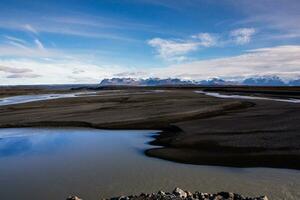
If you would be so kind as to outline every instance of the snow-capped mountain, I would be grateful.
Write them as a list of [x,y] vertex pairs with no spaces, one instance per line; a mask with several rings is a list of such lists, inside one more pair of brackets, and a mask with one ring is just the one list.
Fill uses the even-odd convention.
[[124,86],[152,86],[175,85],[229,85],[237,85],[260,86],[300,86],[300,79],[292,80],[288,82],[284,82],[280,77],[276,76],[261,76],[257,77],[250,77],[240,81],[229,81],[222,79],[218,78],[214,78],[206,80],[195,81],[187,80],[183,80],[176,78],[169,78],[165,79],[155,78],[142,79],[124,78],[118,78],[104,79],[100,82],[100,86],[119,86],[123,85]]

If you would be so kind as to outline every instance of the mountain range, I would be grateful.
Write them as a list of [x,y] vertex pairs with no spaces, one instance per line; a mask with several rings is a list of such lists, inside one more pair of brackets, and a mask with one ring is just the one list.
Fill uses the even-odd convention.
[[276,76],[262,76],[260,77],[253,77],[247,78],[241,81],[227,81],[223,79],[218,78],[214,78],[207,80],[194,81],[190,80],[183,80],[176,78],[169,78],[165,79],[155,78],[140,79],[128,78],[118,78],[104,79],[100,82],[100,86],[152,86],[175,85],[237,85],[260,86],[300,86],[300,79],[292,80],[288,82],[284,82],[280,77]]

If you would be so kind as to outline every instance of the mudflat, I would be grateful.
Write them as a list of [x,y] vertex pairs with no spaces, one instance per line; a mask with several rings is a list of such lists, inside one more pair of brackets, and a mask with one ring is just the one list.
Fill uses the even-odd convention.
[[[0,127],[69,126],[78,126],[108,129],[148,129],[163,130],[160,134],[155,137],[152,144],[162,146],[157,148],[146,150],[146,155],[180,162],[198,164],[245,167],[274,167],[300,169],[300,104],[261,100],[222,99],[195,93],[194,90],[210,90],[231,93],[247,94],[254,93],[258,96],[275,96],[281,98],[300,98],[300,88],[261,88],[257,89],[245,87],[207,88],[187,87],[141,88],[137,87],[129,88],[95,88],[96,94],[90,95],[83,95],[73,98],[56,99],[4,106],[0,106]],[[39,94],[46,90],[35,90],[31,88],[30,93]],[[74,92],[74,90],[66,90],[62,92]],[[13,90],[7,93],[14,94]],[[23,90],[22,94],[27,94]]]

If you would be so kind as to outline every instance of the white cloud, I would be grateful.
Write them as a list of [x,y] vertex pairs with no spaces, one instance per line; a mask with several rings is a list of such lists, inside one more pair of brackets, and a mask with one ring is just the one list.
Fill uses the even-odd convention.
[[182,78],[201,79],[205,79],[215,77],[237,77],[257,75],[277,75],[287,79],[300,77],[300,45],[293,45],[291,46],[280,46],[269,48],[254,49],[238,56],[197,61],[187,63],[172,65],[168,67],[152,70],[155,76],[162,77],[169,77],[169,76]]
[[251,41],[251,37],[255,34],[256,30],[253,28],[242,28],[238,29],[231,31],[230,35],[232,36],[236,44],[242,45],[245,44],[249,43]]
[[239,28],[241,29],[236,29],[230,32],[229,35],[232,38],[229,40],[225,37],[221,38],[220,34],[203,33],[199,33],[191,36],[189,40],[171,39],[154,38],[148,41],[148,44],[156,49],[157,52],[160,57],[169,61],[175,61],[179,62],[188,60],[185,55],[196,50],[210,47],[221,46],[232,43],[240,45],[246,44],[250,42],[252,37],[256,31],[254,28]]
[[148,41],[148,44],[156,49],[158,53],[161,57],[166,59],[171,58],[175,56],[182,55],[186,54],[197,49],[199,45],[197,42],[182,41],[172,40],[168,40],[159,38],[155,38]]
[[208,47],[215,46],[217,43],[217,38],[208,33],[200,33],[196,35],[194,35],[191,37],[199,40],[199,45],[201,46]]
[[174,61],[179,62],[187,60],[187,56],[183,56],[191,52],[196,50],[200,47],[211,47],[216,45],[217,43],[217,38],[208,33],[199,33],[199,34],[191,36],[192,39],[187,40],[171,39],[154,38],[148,41],[148,44],[156,49],[157,52],[160,57],[169,61]]
[[28,58],[22,59],[0,59],[0,66],[9,66],[11,70],[18,69],[26,71],[28,73],[10,73],[11,71],[0,72],[0,85],[6,85],[29,84],[53,84],[84,83],[98,83],[104,78],[111,78],[115,74],[128,71],[128,69],[118,66],[113,66],[91,64],[84,61],[73,59],[66,60],[46,61],[36,60]]
[[97,83],[104,78],[110,78],[116,76],[134,76],[135,78],[160,77],[158,78],[176,77],[186,79],[205,79],[215,77],[226,78],[231,77],[244,77],[258,75],[277,75],[287,79],[300,78],[300,46],[294,45],[292,46],[280,46],[268,48],[253,49],[238,56],[227,57],[215,59],[201,60],[187,63],[171,65],[164,68],[152,68],[141,70],[119,66],[110,66],[98,64],[93,64],[87,63],[87,59],[76,59],[77,56],[71,57],[65,59],[47,60],[36,60],[32,58],[16,59],[0,59],[0,84],[35,84],[76,83]]
[[[17,39],[5,38],[9,40],[7,44],[0,45],[0,85],[33,84],[81,83],[98,83],[103,78],[110,78],[114,74],[127,71],[128,69],[117,66],[109,65],[111,66],[106,66],[99,64],[90,64],[96,61],[90,59],[90,54],[86,55],[81,53],[71,53],[65,52],[55,49],[49,49],[44,46],[40,40],[36,38],[30,43],[26,41],[22,42]],[[26,44],[26,46],[22,44]]]

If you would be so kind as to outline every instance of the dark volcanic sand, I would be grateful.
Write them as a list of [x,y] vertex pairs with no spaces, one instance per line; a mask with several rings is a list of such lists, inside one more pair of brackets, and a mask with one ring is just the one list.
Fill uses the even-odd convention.
[[[276,167],[300,169],[300,104],[258,100],[239,100],[215,98],[194,93],[194,88],[174,88],[159,92],[143,88],[120,89],[118,90],[107,90],[99,91],[100,96],[94,96],[64,99],[60,99],[0,107],[0,127],[45,126],[82,126],[99,128],[134,129],[165,129],[152,143],[164,147],[145,151],[147,155],[180,162],[200,164],[246,167]],[[300,88],[259,88],[259,95],[264,96],[263,90],[268,90],[268,95],[287,98],[290,94],[292,98],[299,97]],[[238,93],[243,95],[243,88],[238,87]],[[245,88],[248,96],[250,88]],[[288,95],[286,91],[293,91]],[[274,95],[269,91],[275,91]]]

